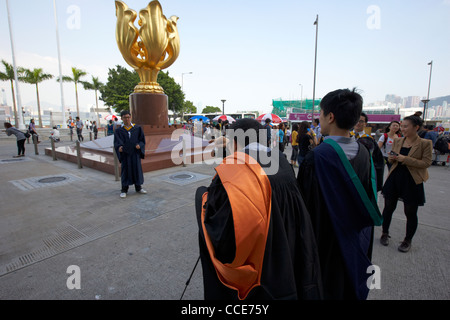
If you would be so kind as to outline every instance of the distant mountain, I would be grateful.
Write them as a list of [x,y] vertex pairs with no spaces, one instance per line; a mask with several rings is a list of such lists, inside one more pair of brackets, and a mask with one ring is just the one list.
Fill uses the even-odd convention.
[[430,99],[430,102],[428,103],[428,107],[435,106],[442,106],[444,101],[448,101],[446,102],[450,104],[450,95],[446,96]]

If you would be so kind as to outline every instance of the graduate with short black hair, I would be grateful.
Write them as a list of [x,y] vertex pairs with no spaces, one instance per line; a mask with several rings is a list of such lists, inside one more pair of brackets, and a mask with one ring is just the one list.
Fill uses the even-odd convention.
[[141,161],[145,156],[145,136],[142,128],[139,126],[131,122],[131,112],[125,109],[121,114],[123,125],[117,128],[114,132],[114,148],[119,160],[121,164],[121,183],[122,185],[120,197],[122,198],[126,198],[129,186],[134,184],[136,192],[143,194],[148,193],[142,187],[144,180]]
[[318,246],[324,295],[324,299],[366,299],[369,291],[367,280],[369,276],[368,268],[371,264],[371,258],[373,239],[373,226],[381,224],[381,215],[376,203],[376,189],[375,172],[368,149],[358,141],[349,136],[349,130],[359,121],[362,110],[363,98],[354,90],[344,89],[331,92],[323,98],[320,105],[321,111],[320,116],[321,132],[325,137],[323,143],[307,154],[299,170],[297,181],[311,218]]
[[[235,122],[227,132],[232,152],[216,169],[217,173],[209,187],[200,187],[196,193],[196,210],[199,229],[199,243],[203,274],[204,296],[207,300],[227,299],[234,300],[262,300],[282,299],[286,300],[305,299],[322,299],[318,254],[310,219],[296,182],[294,172],[288,161],[278,149],[270,150],[266,145],[266,129],[254,119],[240,119]],[[264,162],[269,153],[276,164],[273,173]]]

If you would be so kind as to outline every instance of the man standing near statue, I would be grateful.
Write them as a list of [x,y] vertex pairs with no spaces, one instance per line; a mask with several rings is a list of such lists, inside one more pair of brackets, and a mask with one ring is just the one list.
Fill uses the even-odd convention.
[[142,187],[144,180],[141,161],[145,156],[145,136],[141,127],[131,122],[131,113],[127,110],[121,111],[121,118],[123,122],[123,125],[115,130],[114,135],[114,148],[119,160],[121,164],[121,183],[122,185],[120,197],[122,198],[126,198],[129,186],[134,184],[136,192],[143,194],[148,193]]

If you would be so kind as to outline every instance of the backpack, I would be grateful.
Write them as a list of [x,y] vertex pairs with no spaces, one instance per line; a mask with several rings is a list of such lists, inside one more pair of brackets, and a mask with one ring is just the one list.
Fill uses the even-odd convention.
[[450,137],[448,136],[440,136],[436,141],[435,146],[434,144],[434,149],[438,151],[442,154],[450,153],[449,147],[450,143]]

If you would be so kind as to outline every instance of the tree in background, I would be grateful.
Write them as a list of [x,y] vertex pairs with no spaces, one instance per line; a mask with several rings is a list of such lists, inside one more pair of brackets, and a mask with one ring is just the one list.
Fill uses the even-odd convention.
[[218,107],[210,106],[206,106],[202,111],[201,113],[203,114],[210,113],[218,113],[216,112],[222,113],[222,109]]
[[25,82],[30,84],[34,84],[36,87],[37,102],[38,112],[39,127],[43,127],[40,104],[39,90],[38,85],[42,82],[53,78],[53,75],[44,73],[42,69],[40,68],[36,68],[32,70],[26,69],[25,68],[25,73],[23,77],[21,77],[21,80]]
[[185,105],[185,96],[179,84],[177,84],[173,78],[169,76],[169,72],[160,72],[158,75],[158,82],[161,86],[168,97],[168,108],[174,112],[174,118],[183,113],[183,109]]
[[185,114],[183,113],[190,113],[194,114],[197,113],[197,107],[194,106],[193,102],[189,101],[185,101],[185,103],[184,107],[182,111],[183,115]]
[[[14,112],[15,124],[16,128],[18,125],[18,118],[16,102],[15,97],[14,82],[15,78],[14,73],[14,69],[12,65],[8,63],[4,60],[1,61],[5,69],[5,72],[0,72],[0,80],[3,81],[10,81],[12,94]],[[18,78],[21,78],[24,72],[24,68],[18,67],[17,70]]]
[[[78,86],[77,88],[78,83],[82,83],[84,82],[80,79],[88,74],[85,71],[72,67],[72,77],[68,76],[63,76],[62,79],[63,82],[74,82],[75,86],[76,102],[77,114],[78,118],[80,116],[79,109],[78,90]],[[58,77],[57,81],[59,82],[60,79]]]
[[140,81],[139,76],[135,71],[132,72],[125,68],[117,64],[116,68],[109,69],[107,83],[100,90],[101,95],[100,98],[105,104],[105,105],[109,106],[115,110],[115,112],[119,113],[123,110],[129,110],[129,95],[133,93],[135,86],[137,86]]
[[95,92],[96,106],[97,112],[97,126],[100,126],[100,120],[98,108],[98,91],[101,90],[104,85],[104,84],[99,81],[98,77],[96,77],[92,76],[92,82],[83,82],[83,86],[85,90],[94,90]]

